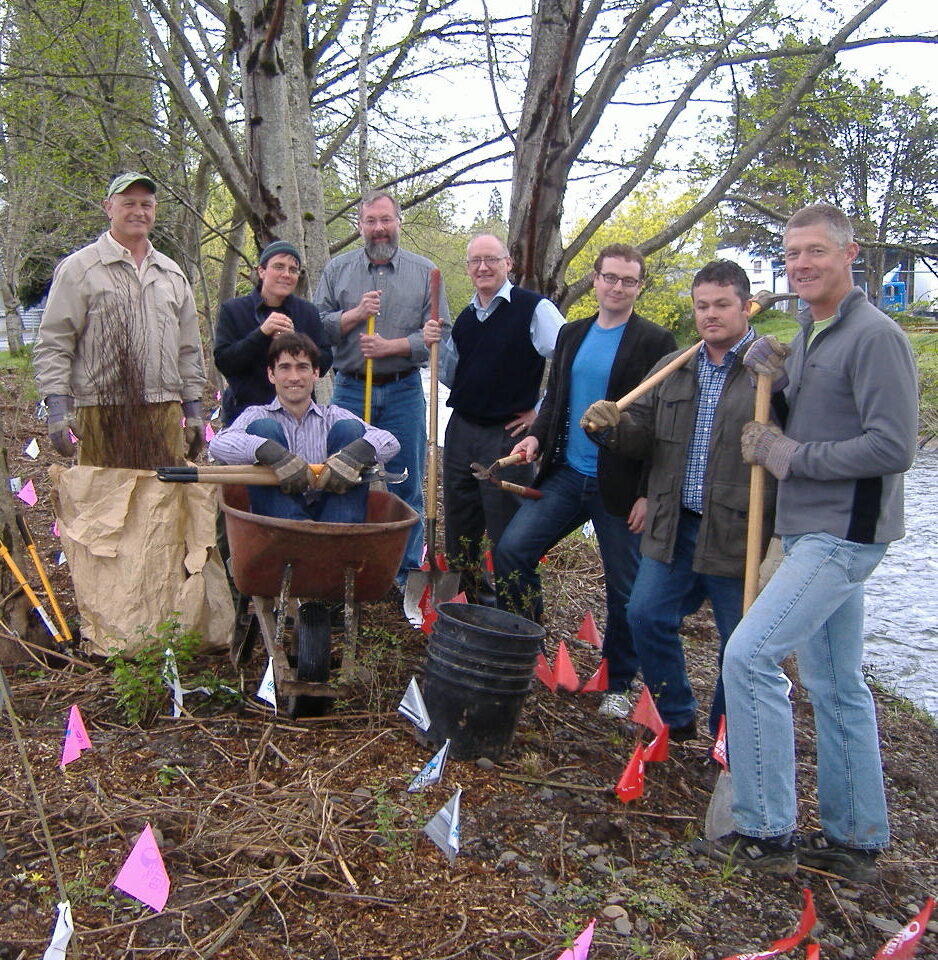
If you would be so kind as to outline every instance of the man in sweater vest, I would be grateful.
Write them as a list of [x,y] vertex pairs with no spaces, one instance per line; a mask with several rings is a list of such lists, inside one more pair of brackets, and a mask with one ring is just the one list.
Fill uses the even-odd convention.
[[[546,359],[551,358],[563,318],[553,303],[540,295],[513,285],[507,278],[513,262],[504,243],[497,236],[483,234],[473,237],[467,248],[467,270],[477,292],[453,324],[452,337],[440,346],[440,378],[451,389],[448,405],[454,409],[446,430],[443,456],[446,554],[450,568],[463,573],[463,584],[470,602],[494,604],[494,590],[480,562],[483,539],[486,534],[494,547],[520,504],[520,497],[504,492],[487,480],[477,481],[469,464],[476,462],[488,465],[509,453],[519,437],[525,435],[534,420]],[[521,464],[501,470],[500,479],[529,486],[534,476],[533,464]],[[440,325],[428,322],[423,329],[427,344],[440,339]]]

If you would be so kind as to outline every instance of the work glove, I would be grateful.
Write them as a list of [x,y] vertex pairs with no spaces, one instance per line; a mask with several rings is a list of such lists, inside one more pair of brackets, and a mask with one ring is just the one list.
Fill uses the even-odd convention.
[[336,453],[327,458],[315,484],[315,489],[338,494],[343,494],[359,483],[362,470],[377,463],[376,449],[363,438],[359,438],[346,445]]
[[613,429],[619,424],[621,417],[621,412],[614,401],[606,400],[598,400],[590,405],[586,410],[580,420],[580,428],[591,432],[588,427],[592,426],[596,432],[607,429]]
[[781,343],[775,336],[767,335],[758,338],[752,343],[743,360],[743,364],[750,372],[750,377],[755,387],[756,375],[769,375],[772,379],[772,392],[776,392],[788,385],[788,376],[783,364],[791,352],[790,347],[786,344]]
[[201,403],[197,400],[183,401],[182,407],[185,418],[184,436],[187,449],[187,458],[191,461],[196,459],[203,448],[205,443],[205,426],[201,412]]
[[293,495],[302,493],[309,487],[310,475],[308,464],[301,458],[293,454],[280,444],[273,440],[268,439],[254,452],[257,462],[272,467],[280,483],[280,488],[282,492]]
[[751,421],[743,427],[741,442],[742,456],[745,463],[762,465],[778,480],[785,480],[791,474],[791,462],[794,452],[800,447],[799,443],[785,436],[779,427],[773,424],[762,424],[755,421]]
[[45,401],[48,416],[47,425],[49,438],[57,452],[66,457],[75,457],[76,445],[71,438],[70,431],[77,439],[78,435],[75,428],[75,403],[73,397],[66,395],[49,395]]

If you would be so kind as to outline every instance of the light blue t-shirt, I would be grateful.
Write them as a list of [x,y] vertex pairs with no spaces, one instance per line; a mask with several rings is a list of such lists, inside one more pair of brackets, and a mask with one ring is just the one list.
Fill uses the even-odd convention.
[[590,403],[605,398],[612,365],[626,327],[624,323],[610,329],[601,327],[594,322],[579,348],[572,364],[568,412],[568,439],[566,451],[566,460],[569,466],[585,475],[593,477],[597,475],[598,447],[578,424]]

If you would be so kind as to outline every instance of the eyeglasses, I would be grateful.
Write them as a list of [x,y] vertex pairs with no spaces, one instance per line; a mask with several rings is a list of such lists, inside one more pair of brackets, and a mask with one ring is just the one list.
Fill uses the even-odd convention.
[[641,280],[631,277],[621,277],[612,273],[601,273],[600,276],[604,283],[614,288],[619,282],[626,289],[633,289],[637,287],[641,284]]
[[396,217],[388,216],[378,218],[372,217],[367,217],[361,220],[362,225],[368,228],[372,228],[376,226],[388,227],[395,223],[397,219]]
[[301,271],[300,268],[294,265],[284,265],[273,263],[275,264],[268,264],[266,269],[279,274],[287,274],[291,276],[299,276]]
[[493,267],[508,257],[506,256],[485,256],[469,258],[466,262],[469,269],[477,269],[483,264],[488,267]]

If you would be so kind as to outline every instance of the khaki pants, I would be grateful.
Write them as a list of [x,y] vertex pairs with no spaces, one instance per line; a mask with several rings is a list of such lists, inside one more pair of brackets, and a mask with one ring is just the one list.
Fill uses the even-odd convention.
[[79,435],[78,462],[80,466],[94,466],[152,470],[160,466],[184,465],[186,451],[182,420],[182,408],[178,400],[153,404],[88,406],[78,408],[76,415],[76,428]]

